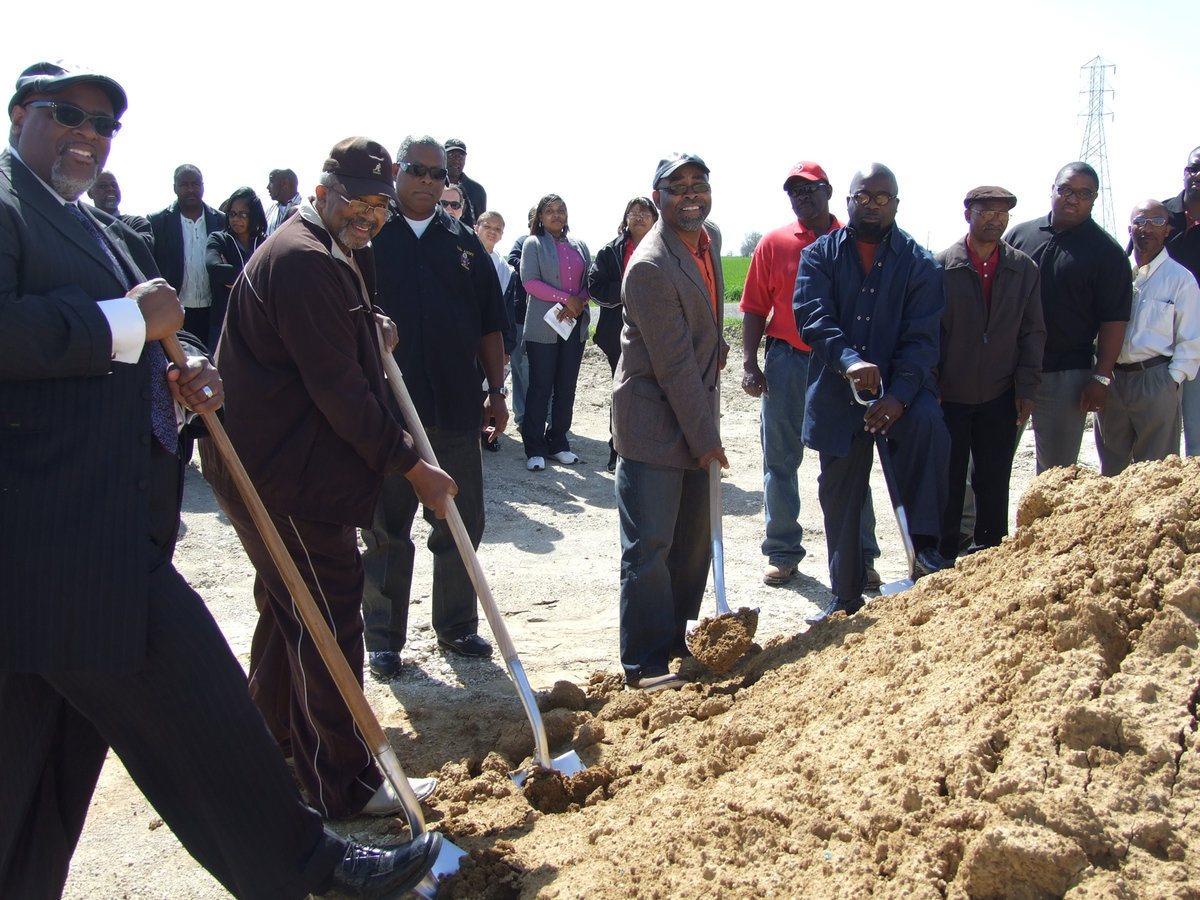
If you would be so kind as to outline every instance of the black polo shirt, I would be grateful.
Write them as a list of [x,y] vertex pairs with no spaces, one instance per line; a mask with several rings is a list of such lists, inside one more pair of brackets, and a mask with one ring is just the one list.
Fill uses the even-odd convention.
[[1169,223],[1172,228],[1166,246],[1171,257],[1187,268],[1200,280],[1200,225],[1188,232],[1182,191],[1177,197],[1163,201],[1169,213]]
[[1120,245],[1090,218],[1076,227],[1055,233],[1047,216],[1014,226],[1003,240],[1030,256],[1038,263],[1041,277],[1041,297],[1047,333],[1042,370],[1051,372],[1093,368],[1094,346],[1101,322],[1128,321],[1131,312],[1132,282],[1130,265]]
[[481,377],[475,361],[482,336],[502,330],[506,318],[496,268],[474,232],[439,208],[419,240],[403,216],[397,213],[372,242],[376,262],[378,307],[396,322],[400,340],[394,353],[424,427],[459,431],[479,430],[482,404]]

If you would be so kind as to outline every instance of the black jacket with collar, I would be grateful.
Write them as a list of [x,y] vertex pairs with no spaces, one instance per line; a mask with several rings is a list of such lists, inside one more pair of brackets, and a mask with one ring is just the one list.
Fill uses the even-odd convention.
[[[156,263],[161,274],[176,291],[181,290],[185,269],[185,262],[182,225],[179,219],[178,201],[170,206],[149,216],[154,238],[153,250]],[[225,228],[227,224],[226,215],[204,204],[205,232],[210,235]]]

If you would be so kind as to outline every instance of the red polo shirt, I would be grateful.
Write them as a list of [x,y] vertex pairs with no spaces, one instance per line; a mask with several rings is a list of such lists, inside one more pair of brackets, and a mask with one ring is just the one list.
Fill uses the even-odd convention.
[[980,274],[983,288],[983,293],[987,310],[990,315],[991,309],[992,291],[998,259],[998,245],[987,260],[982,259],[974,250],[968,239],[967,246],[969,260],[976,271]]
[[[753,254],[739,307],[739,311],[752,313],[768,319],[766,335],[783,340],[805,352],[810,349],[801,339],[795,322],[793,303],[798,266],[803,249],[816,241],[820,236],[802,226],[797,220],[763,236]],[[843,227],[836,217],[832,221],[831,230]]]
[[702,227],[700,231],[698,244],[697,248],[688,247],[699,269],[707,288],[715,317],[719,327],[722,323],[723,317],[718,306],[719,300],[717,296],[715,277],[710,251],[711,240],[706,229]]

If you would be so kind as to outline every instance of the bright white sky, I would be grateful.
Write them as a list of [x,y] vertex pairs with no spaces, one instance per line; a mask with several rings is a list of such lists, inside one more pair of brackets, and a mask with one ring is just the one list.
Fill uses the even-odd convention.
[[[961,198],[975,184],[1003,184],[1019,197],[1014,223],[1047,213],[1050,185],[1059,166],[1078,157],[1084,128],[1081,65],[1098,54],[1117,65],[1106,127],[1115,216],[1121,234],[1136,201],[1179,193],[1186,154],[1200,142],[1191,3],[1100,0],[1009,0],[993,3],[929,2],[783,3],[699,0],[692,7],[660,0],[548,3],[541,0],[375,5],[250,0],[205,7],[128,0],[105,6],[64,0],[47,9],[29,1],[9,5],[0,55],[0,76],[10,86],[24,66],[42,59],[71,58],[101,69],[125,85],[131,104],[108,161],[124,191],[123,212],[145,214],[169,204],[174,166],[194,162],[205,174],[206,201],[215,207],[237,187],[248,183],[264,196],[268,170],[287,166],[298,171],[302,193],[310,194],[328,149],[343,137],[363,133],[395,150],[407,132],[462,137],[469,150],[466,168],[509,222],[502,247],[522,231],[526,211],[545,192],[559,193],[568,205],[572,231],[595,251],[612,237],[627,199],[647,192],[657,159],[677,149],[700,154],[712,168],[713,218],[724,230],[726,251],[736,251],[746,231],[777,228],[792,216],[781,184],[792,162],[809,158],[824,165],[835,187],[831,208],[844,217],[846,188],[855,169],[874,159],[888,164],[899,177],[899,225],[938,251],[964,233]],[[455,25],[440,27],[439,12]]]

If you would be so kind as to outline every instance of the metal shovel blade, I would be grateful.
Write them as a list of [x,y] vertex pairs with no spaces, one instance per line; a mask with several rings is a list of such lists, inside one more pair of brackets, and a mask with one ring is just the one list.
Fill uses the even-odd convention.
[[417,894],[427,900],[433,900],[438,892],[440,881],[459,872],[462,857],[467,855],[465,851],[446,840],[443,840],[441,849],[432,867],[423,879],[413,890]]
[[[569,777],[586,769],[585,765],[576,752],[572,750],[552,759],[550,768],[559,772],[565,777]],[[523,787],[525,783],[533,772],[534,766],[508,773],[510,778],[518,787]]]

